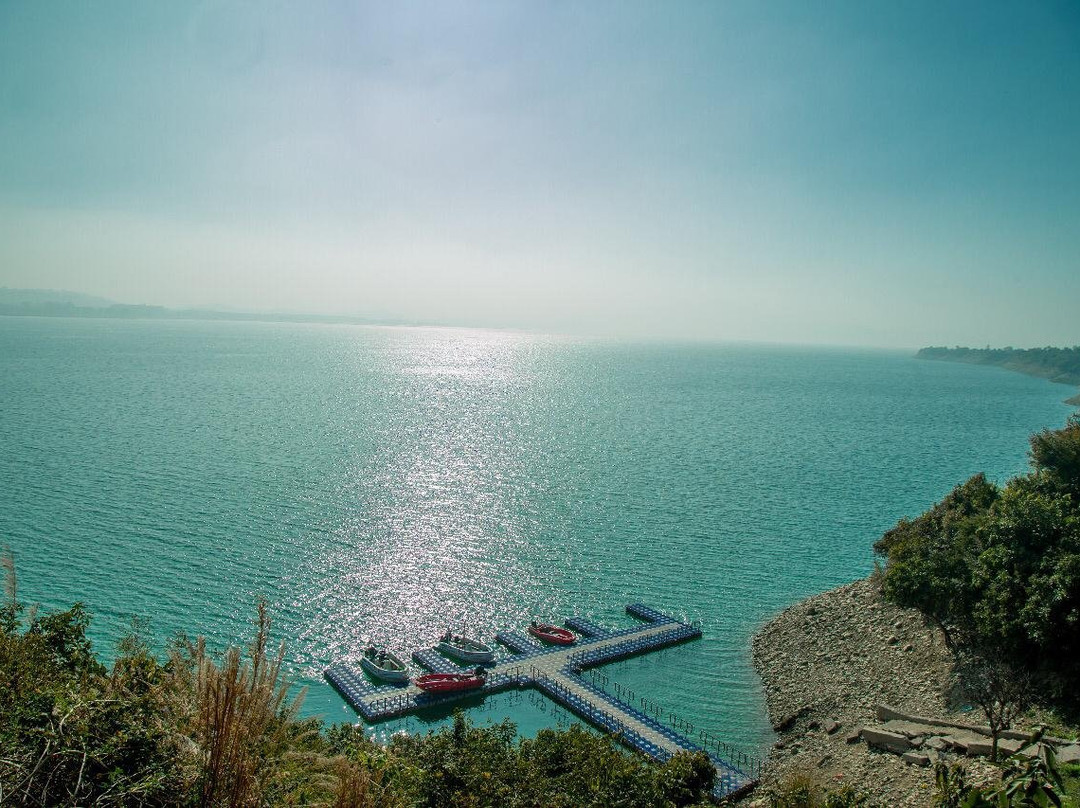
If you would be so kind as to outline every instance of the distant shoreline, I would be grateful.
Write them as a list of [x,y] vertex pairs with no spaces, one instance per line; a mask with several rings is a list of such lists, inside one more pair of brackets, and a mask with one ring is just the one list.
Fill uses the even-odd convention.
[[115,304],[97,307],[79,306],[69,303],[0,304],[0,316],[61,318],[65,319],[188,320],[254,322],[366,325],[409,325],[403,321],[373,319],[342,315],[334,315],[231,312],[197,309],[172,309],[160,306],[127,304]]
[[[995,366],[1062,384],[1080,386],[1080,345],[1069,348],[1052,348],[1016,349],[1012,348],[994,349],[989,348],[979,349],[965,348],[928,347],[918,350],[916,358]],[[1064,401],[1068,404],[1080,406],[1080,391]]]

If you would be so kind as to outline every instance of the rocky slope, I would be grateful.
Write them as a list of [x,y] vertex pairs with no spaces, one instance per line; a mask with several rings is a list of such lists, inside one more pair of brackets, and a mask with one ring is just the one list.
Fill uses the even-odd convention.
[[[779,738],[768,756],[763,785],[754,801],[764,804],[762,796],[773,785],[798,773],[831,787],[848,783],[873,795],[880,805],[927,806],[934,790],[934,768],[910,764],[897,755],[873,749],[857,736],[861,727],[878,724],[875,707],[885,703],[905,712],[940,718],[971,720],[972,716],[956,713],[949,701],[951,661],[939,633],[926,626],[918,613],[882,603],[875,583],[867,579],[821,594],[788,608],[762,628],[754,640],[754,661],[764,683],[768,713]],[[964,761],[976,780],[988,776],[987,763]]]

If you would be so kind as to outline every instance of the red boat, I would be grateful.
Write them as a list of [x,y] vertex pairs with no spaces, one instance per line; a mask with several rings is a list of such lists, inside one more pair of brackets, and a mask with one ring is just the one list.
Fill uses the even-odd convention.
[[483,686],[486,681],[486,674],[481,667],[472,672],[454,673],[431,673],[417,677],[414,681],[419,688],[427,692],[438,693],[450,692],[475,689]]
[[528,630],[530,634],[546,642],[559,645],[570,645],[575,642],[576,636],[570,631],[564,628],[545,623],[541,623],[533,621],[530,625]]

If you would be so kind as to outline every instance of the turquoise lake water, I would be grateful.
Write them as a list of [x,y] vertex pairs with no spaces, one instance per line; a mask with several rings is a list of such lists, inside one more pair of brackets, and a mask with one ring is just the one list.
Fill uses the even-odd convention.
[[[132,615],[148,616],[159,643],[180,630],[204,634],[217,646],[247,638],[257,595],[267,597],[295,679],[310,687],[304,710],[336,722],[356,717],[321,679],[321,669],[375,639],[406,651],[428,644],[449,626],[490,638],[498,629],[578,613],[613,626],[630,625],[622,607],[634,599],[703,624],[703,640],[607,667],[604,673],[709,731],[754,751],[772,739],[749,653],[752,632],[767,618],[802,597],[863,576],[872,569],[871,543],[901,516],[915,515],[978,470],[1000,481],[1025,469],[1028,434],[1064,424],[1072,389],[997,369],[917,360],[909,352],[740,345],[641,345],[479,330],[227,323],[0,318],[0,542],[14,549],[22,599],[58,609],[80,599],[93,611],[95,645],[105,656]],[[568,719],[540,697],[514,693],[475,710],[478,720],[512,717],[527,731]]]

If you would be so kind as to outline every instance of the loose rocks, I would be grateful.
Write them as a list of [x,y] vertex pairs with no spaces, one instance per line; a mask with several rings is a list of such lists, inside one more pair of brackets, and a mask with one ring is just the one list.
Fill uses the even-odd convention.
[[[941,638],[914,612],[883,603],[873,581],[863,580],[814,597],[793,606],[765,625],[754,639],[754,661],[763,681],[768,713],[786,747],[768,754],[763,789],[809,766],[820,781],[839,785],[850,784],[873,795],[880,804],[891,806],[928,806],[934,792],[933,768],[921,760],[932,762],[939,752],[932,747],[917,749],[918,763],[908,762],[899,755],[913,752],[913,738],[896,728],[880,727],[874,708],[886,703],[905,713],[953,718],[945,698],[952,663]],[[852,728],[864,727],[863,733],[887,732],[889,740],[881,750],[862,742],[857,732],[828,731],[832,723]],[[980,779],[980,760],[966,761],[975,780]],[[789,749],[797,743],[800,753],[792,756]]]

